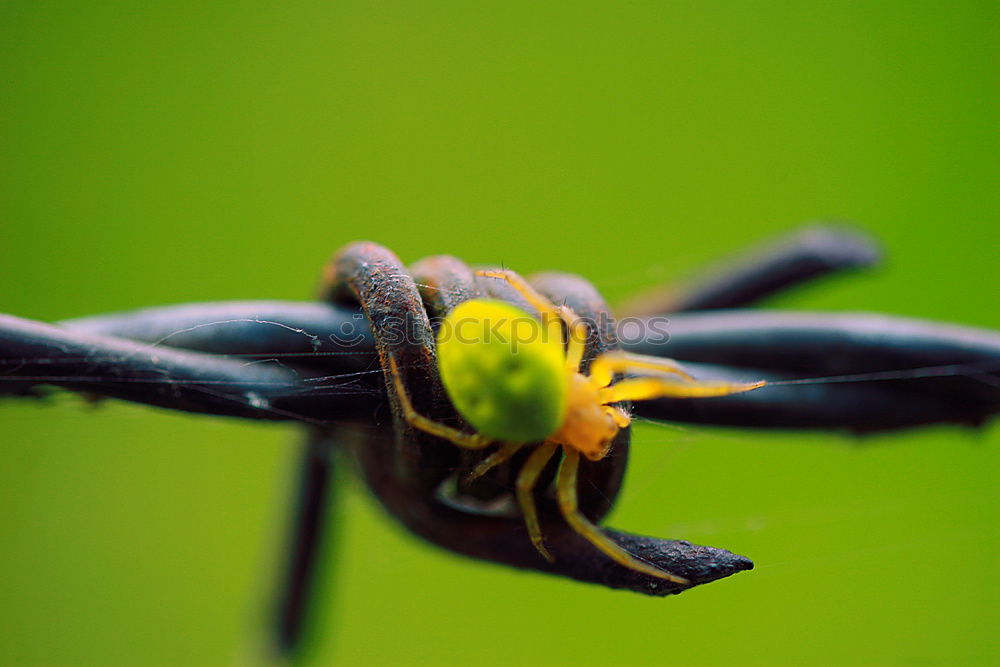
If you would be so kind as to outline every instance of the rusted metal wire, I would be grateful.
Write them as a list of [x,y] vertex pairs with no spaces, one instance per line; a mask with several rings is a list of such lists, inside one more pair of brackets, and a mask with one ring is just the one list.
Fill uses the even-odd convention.
[[[524,459],[520,456],[488,473],[469,488],[458,484],[488,452],[461,450],[450,443],[411,428],[403,416],[394,392],[389,392],[394,424],[393,436],[372,432],[355,450],[365,480],[389,511],[417,534],[451,550],[478,558],[651,594],[678,592],[678,585],[628,570],[604,557],[565,524],[548,489],[554,469],[540,482],[537,500],[543,529],[555,559],[551,564],[540,556],[527,538],[522,519],[512,505],[505,511],[482,511],[476,508],[500,506],[510,495],[513,478]],[[417,411],[438,421],[461,423],[446,397],[438,376],[430,318],[437,317],[464,300],[485,296],[515,301],[519,298],[503,282],[478,280],[470,269],[452,258],[432,258],[415,266],[412,277],[391,252],[372,243],[351,244],[335,257],[328,272],[327,297],[333,300],[357,300],[369,321],[383,370],[390,354],[398,361],[404,384]],[[699,585],[751,566],[748,560],[725,551],[615,532],[613,536],[627,549],[640,549],[642,557]],[[580,510],[595,522],[606,514],[618,493],[627,461],[629,430],[623,428],[613,446],[614,455],[581,468]],[[556,301],[569,303],[586,322],[599,322],[608,309],[590,285],[572,276],[549,274],[534,282],[539,291]],[[616,347],[613,327],[589,331],[586,359]]]
[[[443,547],[473,557],[652,595],[678,593],[678,586],[628,570],[608,560],[564,524],[548,491],[553,471],[548,469],[536,497],[547,543],[557,560],[549,564],[533,549],[511,498],[512,479],[523,459],[517,457],[470,486],[458,483],[485,453],[465,451],[407,426],[393,392],[386,392],[386,355],[394,355],[416,408],[433,419],[461,424],[440,386],[435,360],[433,322],[463,301],[485,295],[527,306],[504,282],[478,279],[462,261],[446,256],[428,258],[407,269],[389,250],[372,244],[352,244],[336,255],[326,270],[324,301],[191,304],[77,319],[50,325],[0,314],[0,396],[38,396],[50,385],[180,410],[255,419],[296,421],[308,426],[283,573],[276,598],[275,645],[283,655],[295,653],[309,624],[311,592],[324,545],[334,481],[333,444],[355,456],[365,480],[385,507],[414,533]],[[858,234],[814,228],[739,257],[732,266],[648,298],[633,313],[670,308],[669,340],[630,335],[621,343],[606,304],[589,284],[575,276],[552,273],[534,277],[534,286],[555,302],[569,304],[590,325],[587,358],[616,347],[679,359],[695,376],[733,380],[768,378],[780,383],[743,395],[719,399],[643,401],[634,406],[636,414],[650,418],[769,428],[835,428],[864,432],[943,422],[975,425],[1000,411],[1000,333],[878,315],[735,310],[817,277],[872,264],[879,253]],[[718,549],[606,530],[623,548],[698,585],[753,567],[749,559]],[[621,431],[612,456],[582,468],[580,507],[595,522],[606,514],[619,491],[627,461],[629,430]],[[784,381],[817,376],[841,376],[820,384],[779,384]],[[649,329],[647,320],[633,319],[628,325]]]
[[[6,380],[0,380],[0,396],[36,395],[41,385],[52,385],[179,410],[266,420],[288,420],[330,425],[360,412],[374,412],[384,401],[384,383],[364,373],[378,368],[370,327],[356,308],[315,302],[230,302],[173,306],[62,322],[59,327],[0,314],[0,360]],[[1000,400],[1000,335],[992,331],[868,313],[793,313],[781,311],[729,310],[669,315],[670,341],[631,339],[622,344],[627,350],[679,359],[695,376],[733,381],[892,373],[892,379],[873,375],[865,381],[775,386],[723,399],[644,401],[634,405],[639,416],[667,420],[763,428],[843,430],[861,433],[940,423],[977,424],[996,413]]]
[[830,274],[870,267],[878,263],[881,257],[881,250],[866,235],[840,226],[812,225],[727,259],[678,285],[658,288],[633,298],[619,308],[620,317],[647,316],[669,313],[737,308],[757,304],[771,296]]

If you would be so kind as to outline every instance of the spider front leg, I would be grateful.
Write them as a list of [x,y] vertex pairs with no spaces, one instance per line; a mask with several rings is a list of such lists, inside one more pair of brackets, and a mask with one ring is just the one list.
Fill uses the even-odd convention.
[[559,312],[566,326],[568,339],[566,350],[566,367],[568,371],[578,372],[586,350],[588,330],[578,316],[568,307],[564,305],[559,308]]
[[469,449],[481,449],[491,445],[494,441],[479,434],[470,434],[455,428],[432,420],[418,413],[415,409],[403,384],[395,358],[390,355],[389,360],[390,369],[395,390],[401,406],[404,417],[411,426],[427,433],[449,441],[457,446]]
[[476,275],[504,280],[541,314],[551,325],[560,320],[564,323],[568,340],[566,351],[566,366],[568,370],[575,371],[579,369],[585,352],[587,336],[587,328],[576,314],[568,306],[564,305],[557,307],[535,290],[528,282],[518,275],[510,271],[501,271],[479,270]]
[[542,317],[557,320],[561,318],[560,314],[553,304],[534,289],[524,278],[509,270],[476,270],[476,276],[495,278],[506,282],[515,290],[523,296],[528,303],[537,310]]
[[[609,352],[595,359],[591,367],[590,380],[600,388],[601,402],[606,404],[631,400],[641,400],[664,397],[673,398],[698,398],[717,397],[746,392],[766,385],[766,381],[746,383],[714,382],[699,381],[688,374],[674,360],[620,352]],[[640,375],[622,380],[608,387],[616,373]],[[667,378],[664,374],[677,375],[680,379]],[[650,375],[648,371],[655,371],[658,375]]]
[[695,382],[695,379],[682,369],[678,363],[673,359],[634,354],[621,351],[611,351],[601,355],[592,362],[590,376],[595,384],[600,387],[604,387],[611,383],[614,374],[621,373],[636,372],[640,370],[649,370],[661,373],[678,375],[686,380]]
[[660,569],[651,564],[637,558],[623,549],[583,516],[578,509],[577,484],[580,453],[570,448],[564,448],[565,456],[559,468],[557,479],[557,493],[560,509],[568,524],[579,534],[618,564],[635,571],[682,585],[690,585],[688,580]]
[[745,392],[763,387],[768,383],[764,380],[750,383],[698,382],[683,382],[654,377],[626,378],[612,386],[600,389],[600,399],[602,403],[607,404],[623,401],[635,401],[659,398],[706,398],[727,396]]

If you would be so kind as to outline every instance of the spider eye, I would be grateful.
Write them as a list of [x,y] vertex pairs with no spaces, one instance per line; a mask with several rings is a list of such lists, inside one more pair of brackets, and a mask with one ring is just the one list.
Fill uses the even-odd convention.
[[456,410],[478,431],[494,439],[518,442],[531,442],[545,439],[559,428],[566,414],[568,384],[561,330],[556,327],[546,328],[539,320],[520,309],[500,301],[475,299],[459,305],[447,316],[438,332],[437,349],[439,369],[444,386]]

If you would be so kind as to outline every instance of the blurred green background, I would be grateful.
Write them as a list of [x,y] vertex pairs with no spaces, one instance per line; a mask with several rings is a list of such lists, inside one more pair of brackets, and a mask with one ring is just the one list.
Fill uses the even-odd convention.
[[[780,307],[874,310],[999,328],[998,3],[994,2],[903,2],[364,3],[160,2],[0,2],[0,311],[46,320],[190,300],[309,297],[327,255],[350,240],[368,238],[388,244],[406,261],[442,251],[527,272],[550,267],[584,274],[613,302],[811,218],[849,218],[877,236],[891,253],[884,269],[811,287],[781,298]],[[932,429],[860,442],[834,434],[788,434],[639,424],[627,487],[609,523],[634,531],[722,546],[754,558],[757,569],[671,599],[645,598],[465,560],[418,542],[386,517],[355,481],[345,493],[331,613],[319,652],[321,665],[675,665],[995,664],[999,662],[997,537],[1000,430]],[[0,663],[14,665],[227,665],[238,661],[259,621],[296,449],[296,428],[181,415],[121,404],[91,405],[64,394],[50,404],[0,404]]]

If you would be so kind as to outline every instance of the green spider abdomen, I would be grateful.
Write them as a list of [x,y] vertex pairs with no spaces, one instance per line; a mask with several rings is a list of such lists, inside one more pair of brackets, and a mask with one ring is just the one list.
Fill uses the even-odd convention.
[[547,326],[521,309],[500,301],[477,299],[460,304],[444,319],[438,333],[437,349],[439,369],[444,386],[456,410],[483,435],[498,440],[517,442],[543,441],[560,427],[566,415],[568,386],[561,326],[557,321]]

